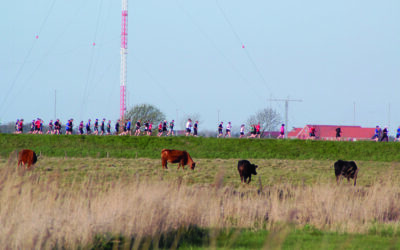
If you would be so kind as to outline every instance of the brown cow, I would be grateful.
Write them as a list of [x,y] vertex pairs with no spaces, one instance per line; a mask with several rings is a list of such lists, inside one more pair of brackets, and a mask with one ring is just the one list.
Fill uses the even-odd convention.
[[34,151],[28,149],[24,149],[20,151],[18,155],[18,165],[19,167],[22,163],[25,168],[26,163],[27,165],[27,169],[28,169],[37,162],[37,157]]
[[168,170],[167,166],[167,162],[174,163],[179,163],[178,168],[179,169],[182,165],[183,170],[185,165],[189,165],[190,169],[194,170],[195,166],[195,163],[190,156],[186,151],[175,150],[163,149],[161,153],[162,167]]

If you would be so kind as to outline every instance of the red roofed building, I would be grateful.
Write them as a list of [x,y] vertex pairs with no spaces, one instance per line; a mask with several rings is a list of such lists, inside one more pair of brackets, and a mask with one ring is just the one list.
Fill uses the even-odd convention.
[[[360,126],[352,126],[330,125],[314,125],[315,129],[315,135],[316,139],[323,140],[336,140],[336,128],[341,127],[341,140],[370,140],[374,134],[375,128],[363,128]],[[310,130],[313,125],[307,125],[303,128],[295,128],[288,133],[288,138],[297,139],[308,139]]]

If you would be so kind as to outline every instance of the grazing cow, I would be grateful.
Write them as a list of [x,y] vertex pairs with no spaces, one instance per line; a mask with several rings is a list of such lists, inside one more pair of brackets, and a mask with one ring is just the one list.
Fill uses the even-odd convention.
[[22,163],[25,168],[26,163],[27,165],[27,169],[28,169],[37,162],[37,157],[34,151],[27,149],[23,149],[25,150],[21,150],[18,155],[18,165],[19,167]]
[[254,164],[251,164],[249,161],[245,160],[241,160],[239,161],[238,162],[238,169],[240,176],[242,184],[244,182],[245,184],[248,177],[249,179],[247,183],[248,184],[249,184],[251,180],[251,175],[257,175],[256,169],[258,166]]
[[345,177],[349,182],[350,178],[354,179],[354,186],[356,186],[357,175],[359,170],[359,169],[354,161],[348,161],[338,160],[334,165],[335,170],[335,174],[337,183],[338,185],[340,182],[341,176]]
[[166,169],[167,169],[167,162],[174,163],[179,163],[178,168],[178,169],[182,166],[183,171],[185,165],[189,165],[190,169],[194,170],[195,166],[195,163],[190,156],[186,151],[175,150],[163,149],[161,153],[162,167]]

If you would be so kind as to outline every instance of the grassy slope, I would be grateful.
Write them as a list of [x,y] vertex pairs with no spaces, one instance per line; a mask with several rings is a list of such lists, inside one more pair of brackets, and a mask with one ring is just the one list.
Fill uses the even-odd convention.
[[114,158],[147,158],[158,159],[163,148],[187,150],[195,158],[213,158],[230,159],[234,158],[273,159],[296,159],[335,160],[339,159],[371,161],[400,161],[400,143],[378,143],[370,141],[358,142],[305,141],[301,140],[283,140],[233,139],[170,137],[166,138],[149,137],[107,136],[83,136],[75,135],[71,136],[33,135],[22,135],[0,134],[0,156],[6,157],[11,152],[16,149],[29,148],[48,156],[60,157],[66,155],[73,157],[106,157],[107,153]]

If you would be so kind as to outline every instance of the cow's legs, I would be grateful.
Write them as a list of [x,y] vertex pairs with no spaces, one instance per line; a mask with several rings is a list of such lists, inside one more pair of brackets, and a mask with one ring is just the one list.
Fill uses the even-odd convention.
[[357,169],[354,175],[354,186],[356,186],[356,182],[359,169]]
[[182,166],[183,171],[184,169],[184,162],[182,159],[179,163],[179,165],[178,170],[180,166],[181,168]]
[[250,174],[249,179],[247,183],[248,184],[249,184],[251,180],[251,176]]
[[341,175],[337,175],[339,176],[336,176],[337,185],[339,185],[340,181],[340,179]]
[[163,168],[168,169],[167,166],[167,161],[166,160],[162,160],[162,168],[165,169]]

